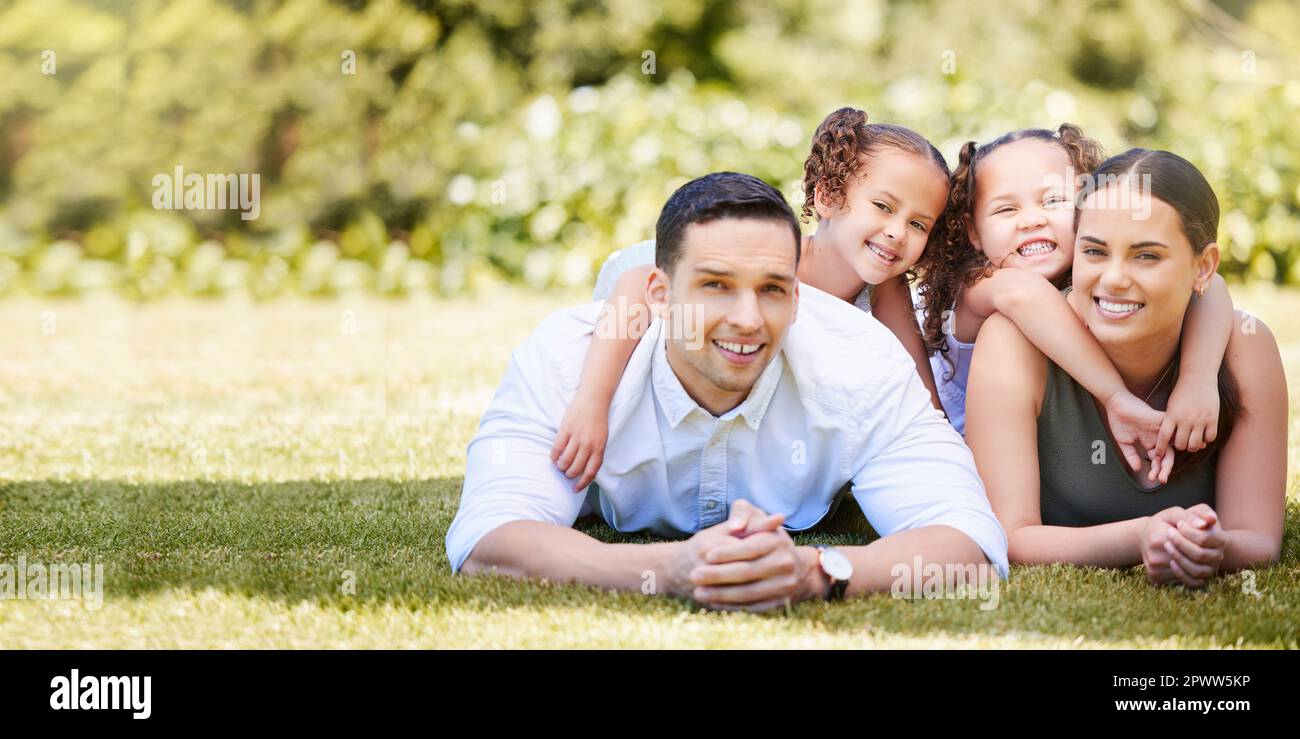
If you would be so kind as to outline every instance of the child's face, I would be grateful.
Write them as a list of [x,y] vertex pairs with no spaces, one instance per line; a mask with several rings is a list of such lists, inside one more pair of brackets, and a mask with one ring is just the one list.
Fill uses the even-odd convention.
[[970,242],[999,267],[1017,267],[1035,272],[1053,281],[1069,271],[1073,257],[1075,176],[1068,155],[1059,145],[1032,139],[1023,139],[999,147],[979,163],[976,173],[974,209],[965,219]]
[[852,266],[857,275],[867,283],[875,285],[901,274],[913,266],[920,257],[946,202],[948,180],[929,157],[893,149],[874,152],[866,168],[865,176],[852,178],[847,185],[843,204],[837,209],[817,207],[821,220],[817,231],[829,237],[832,248]]

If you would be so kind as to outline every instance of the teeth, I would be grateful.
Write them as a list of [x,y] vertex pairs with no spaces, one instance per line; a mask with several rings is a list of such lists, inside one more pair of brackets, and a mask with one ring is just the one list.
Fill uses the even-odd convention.
[[897,260],[898,257],[883,250],[868,242],[866,245],[872,252],[880,256],[887,261],[891,262]]
[[1019,248],[1018,251],[1022,256],[1031,256],[1046,253],[1052,250],[1056,245],[1052,242],[1044,240],[1040,241],[1034,241]]
[[1139,303],[1119,303],[1098,299],[1098,303],[1102,309],[1112,313],[1130,313],[1135,311],[1143,306]]
[[745,355],[750,354],[758,350],[763,345],[759,344],[745,344],[717,341],[716,344],[722,348],[734,353]]

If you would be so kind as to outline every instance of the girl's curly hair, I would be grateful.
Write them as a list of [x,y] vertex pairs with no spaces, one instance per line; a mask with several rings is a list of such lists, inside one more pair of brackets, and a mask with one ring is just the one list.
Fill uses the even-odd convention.
[[[869,123],[865,111],[844,106],[830,114],[819,124],[812,138],[811,149],[804,166],[802,220],[808,223],[815,215],[816,196],[819,189],[825,205],[836,208],[844,204],[848,187],[855,177],[865,176],[865,168],[873,155],[883,149],[893,149],[929,158],[946,178],[951,178],[951,172],[942,154],[925,138],[911,129],[891,124]],[[940,228],[936,227],[932,232],[926,251],[933,251],[929,245],[938,243]],[[915,278],[916,273],[910,269],[905,276],[909,281]]]
[[916,268],[921,275],[917,291],[926,315],[921,331],[928,350],[946,355],[945,314],[955,306],[959,290],[992,273],[997,266],[970,243],[964,221],[966,216],[973,216],[977,165],[998,147],[1023,139],[1035,139],[1058,144],[1065,150],[1076,173],[1089,175],[1102,163],[1103,153],[1099,143],[1085,135],[1079,127],[1065,123],[1054,132],[1044,129],[1025,129],[1008,133],[983,146],[970,141],[961,148],[957,166],[952,174],[948,200],[936,236],[942,232],[942,240],[933,248],[928,248]]

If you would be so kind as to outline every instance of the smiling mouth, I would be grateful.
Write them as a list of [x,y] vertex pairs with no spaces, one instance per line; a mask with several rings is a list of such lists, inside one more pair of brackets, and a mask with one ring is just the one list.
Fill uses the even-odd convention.
[[724,342],[715,340],[713,343],[723,349],[730,352],[742,355],[748,355],[756,352],[762,348],[765,344],[744,344],[732,342]]
[[748,364],[756,360],[760,351],[767,345],[763,343],[754,343],[750,344],[713,340],[712,342],[730,363],[742,365]]
[[887,264],[892,264],[900,258],[898,254],[888,249],[873,242],[868,241],[864,243],[868,250]]
[[1057,246],[1056,242],[1045,239],[1039,239],[1022,244],[1016,251],[1021,257],[1032,257],[1044,255],[1056,250]]
[[1109,318],[1125,318],[1132,315],[1144,307],[1145,304],[1141,303],[1125,301],[1115,301],[1101,298],[1094,296],[1093,301],[1102,315]]

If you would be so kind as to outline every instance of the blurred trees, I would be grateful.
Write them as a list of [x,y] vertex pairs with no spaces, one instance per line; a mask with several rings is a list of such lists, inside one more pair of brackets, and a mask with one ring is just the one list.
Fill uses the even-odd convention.
[[[781,187],[795,203],[808,137],[823,115],[845,103],[921,131],[951,158],[965,139],[987,140],[1013,128],[1077,122],[1115,153],[1132,145],[1172,149],[1201,166],[1221,198],[1225,275],[1300,282],[1300,49],[1300,9],[1288,0],[1065,0],[943,3],[870,0],[591,1],[215,0],[20,0],[0,8],[0,292],[81,293],[105,288],[147,299],[168,294],[323,294],[360,288],[385,293],[458,292],[510,277],[539,286],[584,284],[607,252],[650,235],[662,201],[682,181],[718,169],[749,171]],[[152,177],[178,166],[199,173],[259,173],[262,215],[246,222],[233,210],[154,210]]]

